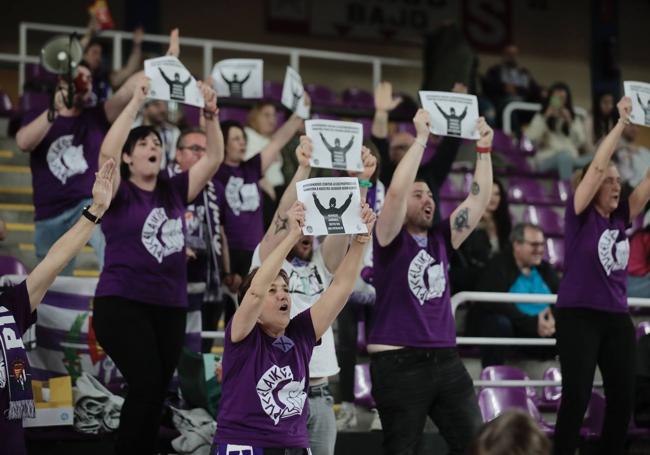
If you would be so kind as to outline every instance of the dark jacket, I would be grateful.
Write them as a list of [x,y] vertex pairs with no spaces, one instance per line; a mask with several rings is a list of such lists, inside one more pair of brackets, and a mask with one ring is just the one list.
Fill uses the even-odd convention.
[[[479,279],[477,289],[486,292],[508,292],[511,287],[521,273],[515,261],[511,248],[509,248],[503,252],[496,254],[488,263]],[[481,302],[474,304],[474,309],[477,314],[475,321],[480,323],[480,313],[494,313],[503,315],[509,318],[513,324],[517,336],[526,337],[538,337],[537,324],[538,317],[525,314],[518,309],[514,303],[503,303]],[[548,262],[543,261],[536,269],[552,293],[557,293],[559,285],[559,276]]]

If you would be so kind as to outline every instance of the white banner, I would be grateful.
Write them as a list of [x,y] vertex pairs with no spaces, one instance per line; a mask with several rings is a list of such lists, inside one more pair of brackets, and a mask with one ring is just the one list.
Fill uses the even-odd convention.
[[360,123],[329,120],[306,120],[305,125],[306,135],[312,140],[313,148],[313,153],[310,163],[313,167],[353,171],[360,172],[364,169],[361,157],[361,152],[363,140],[363,125]]
[[212,73],[212,77],[215,82],[215,89],[218,96],[236,98],[263,98],[263,60],[259,59],[228,59],[218,62],[214,67]]
[[630,119],[632,123],[643,126],[650,126],[650,84],[636,81],[624,81],[624,87],[625,95],[631,98],[632,102],[632,111]]
[[477,96],[449,92],[421,91],[419,92],[421,103],[424,109],[428,111],[431,117],[431,132],[436,135],[441,136],[449,136],[460,137],[468,139],[479,139],[479,134],[476,128],[477,122],[479,116]]
[[360,217],[361,207],[359,186],[357,178],[342,177],[338,178],[314,178],[301,181],[296,184],[298,200],[306,206],[305,219],[305,225],[302,232],[306,235],[325,235],[348,234],[367,233],[367,228]]
[[151,79],[151,82],[148,97],[154,99],[166,101],[174,101],[199,107],[204,107],[204,100],[198,88],[196,81],[185,67],[176,57],[170,56],[164,56],[145,60],[144,65],[145,75]]
[[297,114],[300,118],[307,119],[310,117],[310,109],[304,103],[304,87],[300,74],[291,67],[287,66],[283,87],[281,100],[282,104],[293,112]]

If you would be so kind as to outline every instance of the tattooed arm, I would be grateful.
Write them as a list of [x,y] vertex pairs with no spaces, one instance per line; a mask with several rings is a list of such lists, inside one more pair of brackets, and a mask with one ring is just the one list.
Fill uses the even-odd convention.
[[260,244],[260,260],[264,261],[267,256],[283,239],[288,233],[288,218],[286,213],[296,200],[297,196],[296,184],[300,181],[308,179],[311,169],[309,162],[312,155],[312,144],[311,139],[306,136],[301,136],[300,143],[296,149],[296,153],[299,165],[294,176],[284,192],[281,198],[273,218],[273,220]]
[[[491,157],[490,153],[477,153],[477,158],[475,171],[470,193],[466,199],[454,210],[450,218],[452,247],[457,250],[463,242],[475,228],[486,209],[491,195],[493,179]],[[477,141],[477,148],[490,148],[492,144],[493,133],[492,129],[488,126],[483,117],[478,120],[477,127],[481,138]]]

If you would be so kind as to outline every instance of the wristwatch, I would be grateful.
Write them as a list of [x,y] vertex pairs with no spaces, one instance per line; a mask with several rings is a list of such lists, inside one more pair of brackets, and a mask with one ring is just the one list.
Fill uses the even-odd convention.
[[102,219],[92,214],[89,210],[90,206],[86,206],[83,210],[82,215],[95,224],[100,224]]

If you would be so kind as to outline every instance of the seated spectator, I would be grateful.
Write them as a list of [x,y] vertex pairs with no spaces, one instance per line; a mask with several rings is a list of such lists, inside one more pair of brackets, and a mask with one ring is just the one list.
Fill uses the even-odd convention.
[[643,146],[635,144],[639,126],[631,124],[625,126],[613,158],[619,171],[622,182],[626,190],[630,191],[643,181],[650,166],[650,150]]
[[614,126],[618,120],[618,113],[615,107],[615,102],[614,95],[609,92],[604,92],[598,96],[591,115],[585,122],[585,127],[587,135],[587,143],[590,151],[594,151],[596,145],[604,137],[605,137]]
[[539,100],[540,96],[540,88],[528,70],[517,63],[518,50],[517,46],[510,44],[504,48],[502,55],[502,61],[498,64],[488,69],[483,81],[484,94],[493,104],[497,111],[497,122],[500,123],[504,107],[509,103],[515,101],[524,101],[535,102]]
[[469,450],[467,455],[551,455],[551,444],[549,440],[543,433],[533,418],[522,410],[508,410],[482,427]]
[[559,82],[552,85],[548,90],[548,96],[543,100],[541,111],[537,113],[526,131],[526,135],[534,144],[537,149],[535,160],[536,167],[540,172],[557,171],[560,178],[565,181],[569,180],[574,169],[583,167],[594,157],[590,154],[584,154],[586,142],[586,133],[583,121],[575,115],[570,88],[564,83]]
[[452,293],[477,290],[478,279],[492,256],[508,247],[512,224],[511,221],[507,193],[501,181],[495,178],[491,196],[489,204],[478,226],[469,236],[460,248],[455,251],[451,259],[450,274]]
[[630,254],[628,268],[628,286],[627,293],[628,297],[650,298],[650,224],[633,234],[630,240]]
[[[538,226],[528,223],[518,223],[513,229],[511,235],[511,249],[507,249],[496,255],[489,261],[478,283],[478,290],[490,292],[549,294],[556,293],[559,285],[559,278],[549,263],[543,260],[545,242],[543,232]],[[555,322],[549,305],[526,303],[500,303],[483,302],[474,304],[469,315],[471,331],[479,336],[508,338],[513,337],[551,337],[555,331]],[[502,347],[485,346],[482,350],[482,366],[503,364],[508,351]],[[530,354],[539,354],[541,350],[536,347]]]
[[154,128],[161,138],[162,142],[163,153],[161,163],[161,169],[174,161],[176,150],[176,146],[180,133],[179,127],[169,121],[168,112],[168,105],[167,101],[148,99],[144,105],[142,111],[142,115],[137,118],[133,126],[150,126]]

